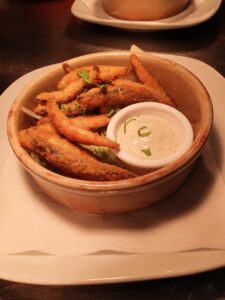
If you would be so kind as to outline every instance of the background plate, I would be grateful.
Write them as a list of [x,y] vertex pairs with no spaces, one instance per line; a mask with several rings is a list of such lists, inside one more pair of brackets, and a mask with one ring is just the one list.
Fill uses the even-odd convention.
[[71,11],[74,16],[82,20],[98,24],[119,28],[128,30],[143,31],[174,29],[180,28],[189,27],[199,24],[207,20],[214,15],[219,8],[223,0],[192,0],[187,8],[182,12],[173,17],[159,20],[157,21],[131,21],[114,18],[105,13],[103,9],[101,1],[95,0],[76,0],[72,6]]

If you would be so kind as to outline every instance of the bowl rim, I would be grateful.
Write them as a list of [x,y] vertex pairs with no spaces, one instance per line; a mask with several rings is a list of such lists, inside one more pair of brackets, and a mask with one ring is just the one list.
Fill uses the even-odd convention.
[[[212,128],[213,118],[213,108],[210,96],[206,88],[200,80],[190,71],[185,67],[180,64],[168,59],[160,57],[160,55],[147,53],[138,53],[137,55],[141,58],[150,58],[166,64],[170,64],[173,68],[177,68],[193,79],[202,92],[202,97],[204,97],[209,116],[208,120],[200,130],[194,140],[192,145],[187,152],[175,161],[159,169],[147,174],[138,176],[133,178],[115,181],[94,181],[78,179],[61,175],[50,170],[40,165],[32,159],[25,149],[21,147],[18,141],[18,136],[14,117],[17,110],[20,106],[20,102],[26,94],[28,90],[30,90],[40,81],[45,77],[55,73],[61,68],[62,62],[53,65],[50,70],[46,70],[27,85],[22,90],[16,97],[11,106],[8,114],[7,129],[8,141],[15,155],[26,170],[33,175],[47,181],[48,183],[60,186],[66,189],[75,189],[83,191],[114,191],[127,189],[130,190],[151,185],[156,185],[165,180],[174,176],[185,168],[187,168],[199,155],[208,138]],[[63,61],[73,65],[82,65],[82,62],[89,59],[108,58],[109,60],[117,55],[129,58],[131,51],[108,51],[106,52],[99,52],[80,56]]]

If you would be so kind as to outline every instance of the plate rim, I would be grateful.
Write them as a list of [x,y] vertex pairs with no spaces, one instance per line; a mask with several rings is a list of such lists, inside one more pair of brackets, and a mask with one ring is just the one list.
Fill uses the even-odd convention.
[[[219,9],[223,0],[208,0],[212,4],[211,10],[208,14],[204,14],[201,18],[196,18],[190,22],[186,22],[178,24],[176,22],[171,22],[170,24],[159,21],[133,21],[116,19],[103,19],[99,17],[94,16],[88,8],[83,4],[82,0],[76,0],[71,7],[71,13],[76,17],[82,20],[93,23],[122,29],[126,30],[137,31],[142,31],[163,30],[176,29],[190,27],[194,26],[206,21],[212,17]],[[81,4],[86,10],[86,13],[83,13],[80,9]],[[92,0],[95,1],[97,0]]]
[[[214,270],[218,269],[225,266],[225,250],[213,249],[203,249],[202,250],[179,252],[173,253],[137,254],[114,254],[70,256],[47,255],[42,253],[33,255],[29,254],[5,255],[0,255],[0,263],[1,267],[0,276],[1,279],[26,284],[49,285],[53,286],[88,285],[110,284],[136,282],[161,279],[192,275]],[[152,267],[154,270],[157,261],[160,261],[158,272],[152,272]],[[123,268],[121,268],[121,258],[125,255],[126,263],[123,262]],[[97,275],[93,270],[100,267],[101,273]],[[23,274],[18,272],[18,270],[23,270]],[[150,270],[148,273],[144,272],[146,269]],[[46,268],[40,268],[40,266],[44,265]],[[183,270],[178,266],[183,265]],[[68,265],[65,269],[65,261]]]

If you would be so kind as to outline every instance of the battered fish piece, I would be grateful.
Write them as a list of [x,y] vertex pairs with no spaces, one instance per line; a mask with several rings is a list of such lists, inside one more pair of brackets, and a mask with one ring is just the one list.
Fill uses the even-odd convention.
[[85,86],[85,83],[82,78],[79,78],[79,79],[66,86],[66,87],[64,90],[48,92],[43,92],[38,95],[37,96],[35,100],[38,103],[46,105],[48,101],[54,97],[57,102],[57,103],[61,104],[66,103],[73,99]]
[[77,127],[88,130],[95,129],[96,129],[107,126],[110,120],[110,118],[105,114],[100,114],[98,115],[90,115],[80,116],[73,118],[70,119],[71,123],[74,127]]
[[48,109],[46,105],[39,104],[32,110],[38,115],[43,116],[43,117],[48,115]]
[[[111,66],[97,65],[95,67],[97,71],[96,78],[93,79],[94,82],[109,82],[119,77],[128,75],[131,71],[131,67],[121,66]],[[89,72],[93,69],[93,66],[89,66],[77,68],[74,68],[68,65],[69,64],[64,64],[63,67],[67,73],[64,77],[63,75],[62,79],[58,82],[57,87],[59,89],[63,89],[69,84],[74,81],[79,79],[80,78],[79,73],[80,71],[85,70]]]
[[65,62],[66,63],[62,63],[63,70],[67,73],[68,73],[74,70],[74,67],[73,67],[67,63]]
[[[72,100],[72,101],[66,104],[64,104],[64,103],[60,105],[60,108],[66,116],[71,117],[73,117],[81,115],[87,112],[91,112],[92,108],[93,107],[89,107],[81,105],[77,100]],[[48,115],[48,105],[46,104],[47,105],[38,104],[34,109],[33,111],[38,115],[44,117]],[[94,109],[96,106],[95,104]]]
[[103,81],[110,81],[120,76],[125,75],[129,73],[131,69],[127,67],[119,66],[118,67],[110,66],[108,69],[108,66],[89,66],[85,67],[82,67],[69,72],[60,80],[57,86],[60,90],[49,92],[43,92],[36,96],[36,102],[40,103],[45,104],[53,97],[56,99],[57,103],[67,103],[74,98],[83,89],[87,86],[92,84],[92,85],[101,83]]
[[[102,89],[98,87],[94,87],[87,91],[82,93],[76,97],[76,99],[66,104],[65,110],[65,114],[68,116],[78,116],[82,114],[87,112],[90,113],[95,109],[102,106],[105,102],[107,100],[103,97],[98,97],[98,95],[100,95],[104,94],[103,90]],[[87,98],[88,100],[81,103],[80,99],[84,99],[82,98]]]
[[58,83],[57,86],[58,89],[61,90],[65,89],[68,85],[75,81],[79,80],[81,77],[79,76],[79,72],[81,71],[85,71],[88,73],[88,77],[90,73],[94,71],[94,75],[93,73],[90,75],[93,76],[92,80],[96,78],[99,71],[98,67],[96,66],[87,66],[79,68],[75,68],[70,66],[67,64],[65,65],[64,63],[63,68],[67,73],[67,74],[62,77]]
[[[86,105],[82,105],[79,100],[79,96],[77,96],[76,99],[66,104],[64,111],[67,116],[77,116],[82,114],[85,112],[90,112],[94,109],[101,106],[102,104],[101,99],[99,103],[96,98],[96,101],[92,103],[90,102]],[[102,92],[102,89],[95,87],[96,88],[91,88],[91,89],[84,93],[81,93],[87,95],[88,97],[92,97],[92,94],[94,94],[99,91],[100,92]]]
[[[78,116],[84,114],[84,112],[91,112],[91,108],[83,106],[76,100],[72,100],[72,101],[66,104],[64,104],[64,103],[60,105],[60,108],[66,116],[73,117]],[[48,106],[47,104],[45,105],[38,104],[34,109],[33,111],[38,115],[42,116],[43,117],[48,115]]]
[[30,151],[34,152],[47,161],[52,165],[63,172],[74,177],[87,180],[108,181],[112,181],[132,178],[136,176],[134,173],[116,166],[103,163],[94,158],[93,156],[59,135],[51,123],[45,123],[45,124],[28,128],[19,132],[19,141],[22,147]]
[[160,102],[170,105],[175,107],[175,104],[171,97],[167,94],[159,82],[156,77],[153,76],[141,62],[137,56],[136,54],[132,54],[131,53],[130,58],[131,63],[135,70],[137,76],[140,81],[141,82],[146,85],[157,91],[158,95],[160,95],[161,100]]
[[98,133],[90,131],[86,129],[80,128],[78,124],[74,125],[73,122],[75,122],[74,119],[69,118],[59,109],[57,104],[55,100],[54,99],[48,102],[48,109],[49,113],[48,116],[59,133],[61,134],[71,141],[74,141],[81,144],[92,145],[103,146],[112,148],[116,149],[120,146],[116,142],[112,141],[104,136],[100,136]]
[[96,80],[98,72],[99,72],[98,67],[94,66],[93,65],[89,71],[88,71],[83,68],[83,69],[79,71],[79,75],[77,79],[73,81],[69,84],[63,89],[49,92],[43,92],[38,95],[37,96],[35,101],[38,103],[45,104],[51,99],[54,97],[58,104],[66,103],[73,99],[80,92],[87,86],[88,86]]
[[168,98],[162,97],[161,93],[156,90],[152,89],[152,88],[141,83],[134,82],[130,80],[124,79],[117,79],[110,84],[112,85],[108,85],[106,92],[102,92],[99,88],[90,89],[88,92],[82,93],[77,97],[77,99],[80,105],[89,107],[89,106],[93,107],[108,106],[117,106],[124,107],[128,105],[140,102],[146,102],[151,101],[160,102],[172,106],[176,105]]
[[[92,129],[96,129],[107,126],[110,120],[110,118],[106,115],[108,114],[98,114],[100,115],[95,115],[79,116],[75,118],[71,118],[70,120],[72,125],[84,129],[88,130]],[[41,125],[50,122],[50,119],[47,117],[43,117],[35,124],[37,125]]]

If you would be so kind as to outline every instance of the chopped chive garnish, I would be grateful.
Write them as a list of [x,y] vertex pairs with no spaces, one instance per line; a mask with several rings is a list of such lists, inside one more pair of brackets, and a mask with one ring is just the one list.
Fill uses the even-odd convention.
[[99,84],[96,83],[96,86],[100,88],[102,90],[106,91],[109,84],[105,83]]
[[83,107],[82,112],[83,115],[85,115],[87,111],[87,108],[85,107]]
[[68,109],[67,105],[65,104],[61,104],[60,107],[61,110],[67,111]]
[[111,109],[108,113],[107,116],[108,118],[112,117],[115,113],[115,109]]
[[138,131],[138,135],[141,137],[145,137],[149,136],[151,132],[147,130],[149,129],[145,126],[141,127]]
[[124,124],[124,134],[126,134],[127,129],[127,125],[132,121],[136,121],[136,118],[131,119],[127,120]]
[[115,115],[120,109],[118,108],[114,108],[112,109],[107,113],[107,117],[109,118]]
[[82,71],[79,71],[78,75],[85,81],[83,82],[90,84],[91,82],[90,78],[89,77],[89,72],[85,70],[80,70]]
[[82,106],[78,103],[75,104],[75,109],[80,109],[81,107]]
[[147,149],[141,149],[142,152],[147,156],[151,156],[152,154],[150,150],[150,148],[145,148]]

